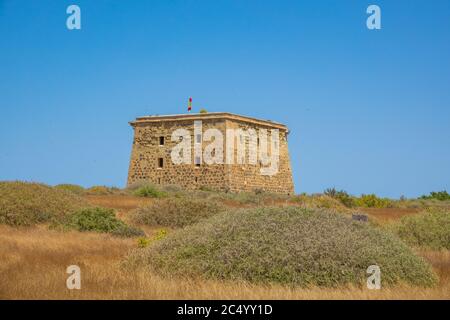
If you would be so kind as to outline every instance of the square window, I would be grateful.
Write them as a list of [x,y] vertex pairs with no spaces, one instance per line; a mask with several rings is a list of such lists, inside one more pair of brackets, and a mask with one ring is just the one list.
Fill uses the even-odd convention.
[[159,168],[163,168],[164,163],[164,159],[163,158],[159,158],[158,161],[158,166]]

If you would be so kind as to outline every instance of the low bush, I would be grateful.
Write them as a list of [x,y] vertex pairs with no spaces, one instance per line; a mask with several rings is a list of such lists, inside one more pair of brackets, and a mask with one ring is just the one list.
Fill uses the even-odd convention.
[[318,210],[310,210],[297,207],[265,207],[220,213],[210,218],[172,233],[160,241],[153,243],[145,249],[136,250],[127,258],[126,266],[133,268],[144,267],[162,275],[227,280],[241,280],[253,283],[275,283],[294,286],[317,286],[334,287],[347,284],[364,285],[367,279],[367,268],[372,265],[381,267],[383,286],[388,286],[395,283],[407,283],[413,285],[430,286],[436,283],[436,277],[428,264],[399,239],[390,233],[373,227],[365,223],[353,221],[345,215]]
[[118,236],[129,237],[140,236],[144,235],[143,231],[127,225],[122,221],[116,218],[115,213],[113,209],[109,209],[96,207],[97,208],[85,208],[78,211],[65,218],[63,223],[65,228],[78,230],[79,231],[88,231],[104,233],[110,233]]
[[83,195],[85,191],[84,187],[78,185],[72,184],[61,184],[54,186],[55,189],[67,191],[79,195]]
[[355,198],[354,201],[355,206],[359,207],[374,208],[385,208],[392,207],[393,203],[390,199],[386,198],[380,198],[373,194],[366,195],[362,194],[360,198]]
[[32,183],[15,181],[17,182],[0,182],[0,223],[15,226],[28,226],[49,221],[53,219],[62,217],[80,208],[89,206],[87,202],[76,194],[38,183]]
[[353,197],[343,190],[337,190],[334,188],[329,188],[324,191],[324,194],[340,201],[341,203],[347,207],[352,208],[355,204],[354,197]]
[[137,239],[138,248],[144,248],[149,246],[152,242],[161,240],[162,239],[166,237],[167,233],[168,232],[164,229],[159,229],[154,236],[150,238],[146,237],[142,237]]
[[388,227],[392,230],[403,240],[411,246],[425,247],[433,249],[446,249],[450,250],[450,211],[433,211],[415,215],[402,217],[400,221]]
[[150,184],[147,184],[136,189],[133,193],[136,196],[142,197],[161,198],[168,196],[167,192],[161,190]]
[[435,199],[441,201],[443,201],[450,200],[450,195],[447,191],[443,190],[445,191],[433,192],[431,192],[428,196],[426,195],[421,196],[420,199]]
[[210,216],[214,215],[223,210],[223,207],[214,201],[206,200],[201,200],[185,198],[169,198],[165,199],[161,199],[143,207],[138,208],[132,213],[131,217],[134,223],[156,226],[175,227],[183,227],[187,225],[192,224]]

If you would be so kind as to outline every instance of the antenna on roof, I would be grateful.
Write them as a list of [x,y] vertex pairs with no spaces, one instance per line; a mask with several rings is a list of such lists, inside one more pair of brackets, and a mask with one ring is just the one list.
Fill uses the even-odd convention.
[[188,112],[190,112],[192,108],[192,99],[193,98],[189,97],[188,104]]

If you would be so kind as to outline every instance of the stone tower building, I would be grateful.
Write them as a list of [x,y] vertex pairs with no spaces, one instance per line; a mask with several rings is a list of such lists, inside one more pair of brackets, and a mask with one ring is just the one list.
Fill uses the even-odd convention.
[[127,184],[130,185],[137,182],[146,181],[156,184],[175,184],[187,189],[195,189],[203,187],[217,190],[235,192],[245,191],[250,192],[258,190],[277,193],[292,194],[294,190],[287,140],[289,130],[284,124],[228,113],[202,113],[198,114],[189,114],[140,117],[129,123],[135,129]]

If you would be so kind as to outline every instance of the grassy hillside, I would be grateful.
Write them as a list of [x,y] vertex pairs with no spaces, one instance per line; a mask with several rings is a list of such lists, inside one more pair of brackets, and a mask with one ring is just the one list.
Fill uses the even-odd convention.
[[[51,187],[40,183],[0,182],[0,225],[0,237],[0,250],[3,254],[0,265],[4,281],[0,283],[0,298],[179,298],[281,299],[354,298],[384,299],[395,298],[449,298],[450,269],[448,213],[450,200],[438,198],[387,200],[371,195],[358,197],[331,190],[325,194],[285,196],[259,192],[232,194],[206,189],[191,191],[175,186],[156,186],[141,184],[128,189],[100,186],[88,188],[68,184]],[[65,289],[65,268],[71,264],[79,264],[83,273],[83,290],[75,293]],[[378,264],[382,271],[382,290],[365,290],[366,270],[369,264]],[[427,263],[413,254],[408,245],[433,265],[433,271],[440,277],[436,286],[425,288],[436,281]],[[351,221],[351,213],[368,214],[369,224]],[[125,265],[142,267],[129,269],[119,267],[125,261]],[[134,252],[131,257],[127,254],[132,247]],[[395,232],[402,240],[384,229]]]
[[43,184],[35,183],[17,182],[0,182],[0,224],[6,224],[16,226],[29,226],[38,223],[46,222],[63,216],[83,207],[89,206],[88,201],[72,192],[51,187]]
[[[73,232],[62,233],[36,227],[20,229],[0,225],[0,251],[2,255],[0,262],[0,272],[2,276],[0,283],[0,299],[7,299],[450,299],[450,251],[443,252],[425,251],[421,253],[434,267],[441,280],[437,286],[429,288],[408,286],[384,287],[380,290],[369,290],[364,287],[349,286],[334,288],[315,287],[309,288],[293,288],[280,285],[256,285],[240,281],[200,280],[196,278],[182,279],[162,276],[145,270],[130,272],[120,267],[119,263],[136,244],[133,239],[112,237],[108,234]],[[67,290],[65,269],[72,264],[79,265],[82,271],[82,290]]]

